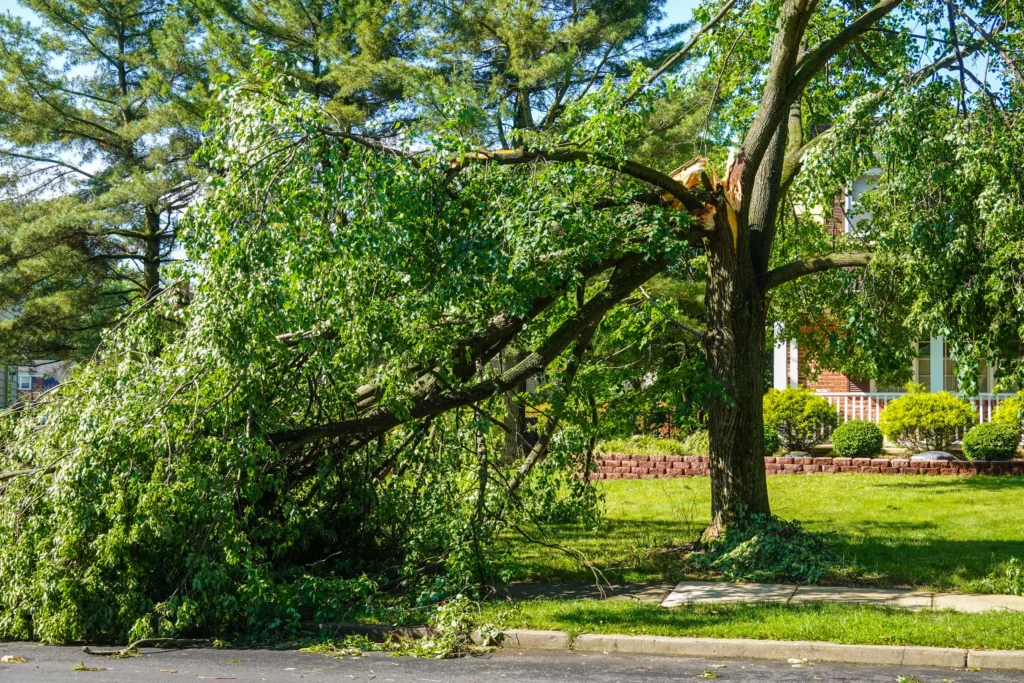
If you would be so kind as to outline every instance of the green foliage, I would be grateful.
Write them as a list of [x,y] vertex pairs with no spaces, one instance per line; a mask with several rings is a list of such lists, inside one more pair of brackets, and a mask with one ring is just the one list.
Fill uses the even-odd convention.
[[[873,250],[876,256],[864,275],[834,271],[818,277],[803,279],[776,294],[772,307],[778,306],[785,330],[822,368],[843,369],[858,377],[872,377],[882,385],[897,386],[910,379],[914,342],[929,334],[942,334],[948,343],[963,393],[976,393],[979,361],[998,362],[998,379],[1011,386],[1024,375],[1017,345],[1024,291],[1011,284],[1022,263],[1024,239],[1019,228],[1024,211],[1024,190],[1017,161],[1024,152],[1024,131],[990,93],[978,91],[961,98],[961,84],[956,75],[939,73],[934,78],[907,78],[891,89],[880,88],[853,101],[834,119],[804,160],[804,172],[796,179],[795,192],[807,206],[829,206],[851,179],[871,174],[873,186],[858,199],[856,210],[872,216],[858,223],[856,232],[841,236],[835,250]],[[821,247],[810,241],[831,238],[794,225],[779,249],[801,254]],[[806,325],[806,320],[825,321],[825,325]],[[1019,101],[1008,108],[1019,111]]]
[[682,441],[675,439],[637,435],[632,437],[623,439],[611,439],[600,442],[597,447],[597,452],[608,454],[666,455],[689,455]]
[[709,455],[710,451],[709,433],[705,430],[696,430],[681,440],[670,438],[659,438],[639,435],[624,439],[612,439],[601,442],[598,447],[598,452],[612,454],[663,455],[692,456]]
[[962,444],[964,456],[970,460],[1010,460],[1016,456],[1020,440],[1020,434],[1013,426],[995,421],[973,426],[963,437]]
[[992,421],[1007,424],[1020,433],[1024,427],[1024,392],[1018,392],[1016,396],[1003,399],[992,416]]
[[683,442],[685,452],[686,451],[685,455],[702,456],[710,455],[710,436],[708,430],[697,430],[688,435]]
[[838,559],[831,545],[821,536],[804,530],[799,523],[786,521],[774,516],[749,515],[726,527],[720,538],[710,542],[702,553],[693,556],[696,567],[719,571],[729,581],[815,583],[836,566]]
[[303,2],[299,0],[198,0],[188,5],[201,18],[206,46],[216,70],[225,73],[245,72],[258,57],[256,45],[288,55],[278,66],[302,92],[313,98],[341,124],[362,128],[386,128],[406,97],[415,72],[407,60],[415,20],[420,20],[415,8],[388,1],[363,2],[352,0]]
[[[436,658],[447,658],[483,652],[500,642],[502,630],[482,615],[481,605],[460,594],[431,609],[427,624],[428,634],[422,638],[409,638],[398,635],[389,635],[383,643],[374,642],[364,635],[350,635],[339,641],[327,640],[304,647],[301,651],[322,654],[341,659],[348,657],[360,657],[364,652],[385,651],[394,656],[406,655]],[[474,631],[478,632],[483,642],[475,644],[471,637]]]
[[928,450],[946,450],[958,440],[965,431],[977,423],[977,417],[970,403],[947,392],[930,393],[909,393],[889,403],[882,411],[879,426],[889,440],[917,452]]
[[[450,160],[477,143],[458,128],[474,107],[449,100],[447,123],[431,130],[431,151],[419,155],[385,154],[356,141],[323,133],[333,125],[318,103],[295,94],[268,53],[262,52],[251,79],[218,82],[223,116],[212,120],[199,161],[211,170],[202,198],[187,215],[182,239],[192,262],[171,273],[178,285],[133,311],[102,345],[94,362],[80,364],[69,381],[17,416],[0,417],[0,471],[40,470],[5,481],[0,508],[0,637],[58,642],[204,634],[238,640],[270,640],[293,634],[303,620],[341,620],[354,605],[374,600],[376,584],[398,587],[410,604],[433,606],[502,578],[490,546],[494,535],[542,520],[557,509],[559,519],[593,520],[599,499],[591,483],[576,476],[597,433],[592,416],[621,359],[570,347],[550,361],[550,380],[525,399],[544,408],[537,428],[543,431],[552,412],[561,418],[544,457],[511,495],[506,487],[524,463],[499,461],[505,434],[488,417],[503,409],[501,394],[414,420],[408,410],[423,389],[422,367],[435,388],[469,380],[493,381],[497,370],[487,363],[464,370],[463,341],[487,332],[490,320],[511,315],[531,316],[519,340],[530,348],[539,345],[582,305],[605,290],[605,279],[585,279],[580,269],[639,247],[655,257],[682,262],[692,252],[677,236],[690,222],[661,206],[597,212],[597,199],[633,196],[641,186],[611,181],[613,171],[581,164],[510,167],[469,166],[453,182]],[[597,331],[620,348],[646,347],[665,324],[652,309],[616,305]],[[370,439],[363,432],[304,442],[293,431],[364,415],[396,415],[394,427]],[[621,101],[620,89],[611,81],[592,93],[586,106],[607,115],[608,132],[589,128],[603,148],[623,153],[617,120],[603,105]],[[560,381],[580,358],[579,383]],[[436,651],[453,651],[462,637],[451,636]],[[369,400],[359,392],[369,380],[375,389]],[[536,299],[554,302],[531,315]]]
[[764,456],[774,456],[780,449],[782,444],[777,427],[774,425],[766,422],[764,432]]
[[1024,563],[1018,557],[1011,557],[993,570],[981,583],[988,592],[996,594],[1024,595]]
[[832,443],[834,452],[841,457],[865,457],[879,453],[883,445],[883,435],[879,427],[874,423],[862,420],[850,420],[839,426],[832,434]]
[[482,649],[471,640],[471,633],[479,628],[485,640],[484,646],[495,645],[500,639],[501,630],[491,624],[483,624],[479,604],[470,600],[461,593],[442,604],[433,612],[429,623],[430,633],[426,638],[405,642],[405,653],[434,658],[451,658]]
[[780,391],[771,388],[764,396],[764,420],[766,425],[773,425],[776,429],[783,447],[790,451],[805,451],[815,444],[828,440],[831,431],[838,423],[838,412],[823,398],[805,389],[791,387]]

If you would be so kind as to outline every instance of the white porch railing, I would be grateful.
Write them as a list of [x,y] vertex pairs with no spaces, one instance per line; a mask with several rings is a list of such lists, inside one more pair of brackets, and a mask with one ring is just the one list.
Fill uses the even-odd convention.
[[[835,407],[842,421],[857,419],[878,423],[882,411],[888,403],[904,395],[902,392],[873,392],[869,393],[849,392],[830,392],[819,394]],[[989,422],[1001,401],[1015,395],[1010,393],[993,394],[989,393],[967,398],[975,409],[981,423]]]

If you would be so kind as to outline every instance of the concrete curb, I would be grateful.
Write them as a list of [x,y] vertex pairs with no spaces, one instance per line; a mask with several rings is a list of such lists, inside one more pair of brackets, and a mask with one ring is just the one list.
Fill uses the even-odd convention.
[[810,661],[962,669],[967,668],[1024,670],[1024,651],[999,651],[947,648],[903,646],[853,645],[811,641],[791,641],[584,634],[571,639],[567,633],[556,631],[515,630],[506,630],[501,647],[511,649],[536,649],[631,654],[773,660],[805,659]]
[[[994,669],[1024,671],[1024,651],[968,649],[904,646],[854,645],[812,641],[781,641],[769,640],[582,634],[573,638],[565,631],[510,629],[503,632],[500,648],[511,649],[634,654],[661,656],[777,660],[798,659],[823,662],[965,669]],[[430,630],[423,627],[395,627],[332,622],[302,624],[307,631],[328,632],[335,636],[365,635],[375,640],[383,640],[388,634],[410,638],[422,638],[430,634]],[[478,632],[471,636],[476,643],[483,642]]]

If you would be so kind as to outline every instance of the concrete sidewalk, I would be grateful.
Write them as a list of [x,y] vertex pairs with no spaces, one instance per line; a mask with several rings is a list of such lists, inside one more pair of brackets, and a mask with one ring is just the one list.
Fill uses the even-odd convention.
[[965,612],[1005,611],[1024,612],[1024,596],[945,593],[912,590],[772,584],[683,581],[676,585],[664,583],[614,584],[604,587],[603,594],[594,583],[521,582],[510,585],[498,594],[517,600],[530,599],[611,599],[658,603],[665,607],[677,607],[689,604],[716,603],[782,603],[837,602],[866,604],[914,610],[950,610]]
[[867,604],[915,610],[950,610],[973,613],[989,611],[1003,611],[1024,612],[1024,596],[945,593],[908,590],[773,584],[736,584],[732,583],[684,581],[679,584],[661,604],[665,607],[675,607],[687,604],[714,603],[749,603],[772,602],[795,604],[814,602],[833,602]]

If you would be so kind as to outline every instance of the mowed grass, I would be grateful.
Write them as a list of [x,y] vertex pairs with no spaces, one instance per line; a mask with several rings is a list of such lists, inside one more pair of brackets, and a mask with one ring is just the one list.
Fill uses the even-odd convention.
[[515,603],[510,609],[508,603],[487,603],[484,617],[510,628],[561,630],[573,635],[584,633],[821,641],[856,644],[899,645],[1000,649],[1024,649],[1024,614],[999,612],[968,614],[952,612],[913,612],[888,608],[822,603],[806,605],[698,605],[672,609],[662,608],[655,604],[616,600],[580,600],[574,601],[534,600]]
[[[990,592],[984,581],[1013,557],[1024,559],[1024,477],[908,477],[857,475],[769,477],[770,498],[773,512],[786,519],[797,520],[814,532],[830,534],[846,565],[856,568],[848,580],[869,585],[904,586],[971,592]],[[615,581],[673,581],[691,577],[679,553],[664,550],[695,540],[708,522],[710,494],[708,478],[673,479],[608,481],[598,484],[605,497],[603,522],[594,529],[575,525],[547,526],[541,532],[544,541],[577,549]],[[594,574],[567,553],[510,537],[504,539],[505,564],[514,580],[590,580]]]

